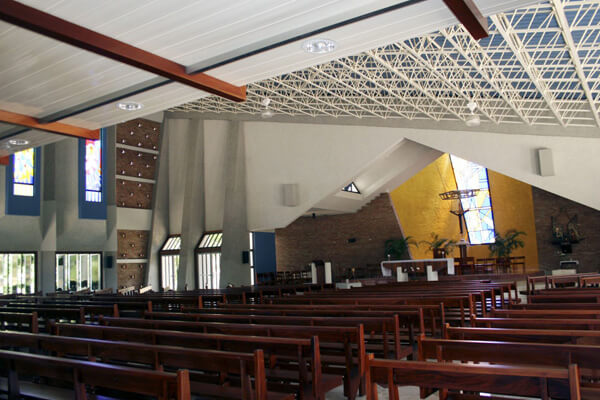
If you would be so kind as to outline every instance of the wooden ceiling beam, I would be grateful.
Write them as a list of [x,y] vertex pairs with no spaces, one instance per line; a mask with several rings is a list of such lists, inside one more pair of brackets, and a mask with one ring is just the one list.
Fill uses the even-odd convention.
[[12,0],[0,0],[0,20],[10,23],[71,45],[126,64],[167,78],[174,81],[238,102],[245,101],[246,97],[246,87],[233,85],[203,73],[187,74],[185,66],[170,60],[107,36]]
[[44,131],[67,136],[96,140],[100,138],[100,129],[92,130],[58,122],[44,123],[39,122],[36,118],[29,116],[8,111],[0,110],[0,122],[3,122],[11,124]]
[[475,4],[473,0],[443,0],[446,5],[469,32],[474,39],[478,40],[486,37],[489,35],[487,18],[483,16]]
[[10,159],[9,155],[4,157],[0,157],[0,165],[5,165],[5,166],[9,165]]

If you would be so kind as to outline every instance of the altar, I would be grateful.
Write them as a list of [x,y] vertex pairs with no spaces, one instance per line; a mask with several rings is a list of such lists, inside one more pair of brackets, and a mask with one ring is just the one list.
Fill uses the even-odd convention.
[[435,281],[439,280],[439,275],[454,275],[455,273],[454,258],[442,258],[440,259],[401,260],[392,260],[382,261],[380,265],[383,277],[388,277],[392,276],[394,271],[396,272],[396,278],[398,282],[405,282],[409,280],[409,274],[418,275],[426,275],[428,281]]

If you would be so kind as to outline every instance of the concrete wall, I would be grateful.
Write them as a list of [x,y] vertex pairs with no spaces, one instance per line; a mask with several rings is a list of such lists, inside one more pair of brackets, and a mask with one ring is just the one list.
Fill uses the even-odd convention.
[[[78,213],[78,139],[66,138],[42,148],[41,178],[41,210],[40,217],[5,215],[5,187],[6,167],[0,167],[0,251],[36,251],[38,255],[37,289],[46,292],[55,290],[55,252],[60,251],[101,251],[107,256],[114,256],[116,252],[116,229],[114,221],[116,217],[115,212],[109,212],[107,220],[80,219]],[[107,187],[114,186],[114,130],[108,129],[108,143],[113,143],[106,151],[107,160],[104,183]],[[105,287],[115,287],[116,281],[114,269],[107,269],[105,264],[103,271],[103,283]],[[114,190],[106,192],[107,206],[114,209]]]

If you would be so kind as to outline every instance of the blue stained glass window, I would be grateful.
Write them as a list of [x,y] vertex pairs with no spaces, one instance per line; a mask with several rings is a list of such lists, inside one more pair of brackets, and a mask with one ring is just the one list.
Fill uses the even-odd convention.
[[15,153],[13,157],[14,162],[13,169],[13,195],[16,196],[34,197],[35,165],[35,148],[31,148]]
[[90,202],[102,202],[102,140],[88,140],[85,141],[85,201]]
[[480,189],[476,196],[470,198],[462,199],[462,206],[465,211],[464,217],[470,244],[485,244],[494,242],[494,221],[489,186],[487,169],[479,165],[456,156],[450,155],[458,190],[471,189]]

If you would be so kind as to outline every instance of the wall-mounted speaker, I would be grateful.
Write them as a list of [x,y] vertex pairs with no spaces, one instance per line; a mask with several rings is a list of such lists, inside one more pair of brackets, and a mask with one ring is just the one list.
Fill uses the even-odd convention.
[[299,205],[299,191],[298,184],[282,184],[283,196],[283,205],[290,207],[295,207]]
[[249,262],[249,251],[242,251],[242,263],[244,264],[248,264]]
[[108,270],[109,269],[113,268],[113,256],[109,255],[105,257],[105,266]]
[[537,149],[538,161],[538,169],[539,175],[544,176],[554,176],[555,174],[554,167],[552,150],[547,148],[541,148]]

